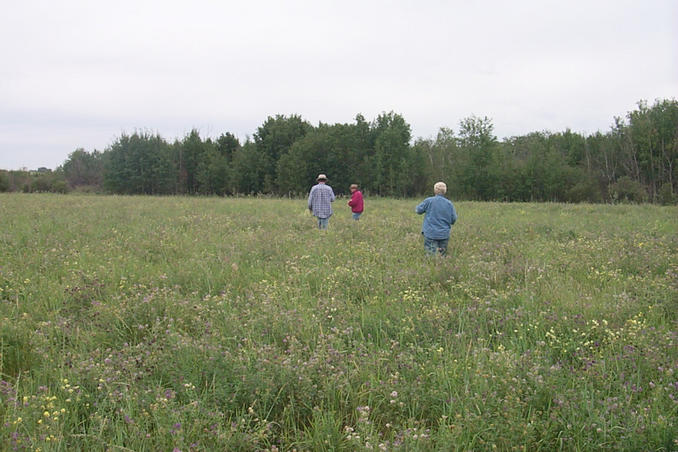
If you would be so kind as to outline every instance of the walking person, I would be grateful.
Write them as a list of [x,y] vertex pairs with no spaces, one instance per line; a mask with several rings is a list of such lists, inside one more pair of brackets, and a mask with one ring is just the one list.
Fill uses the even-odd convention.
[[422,233],[424,237],[424,244],[427,254],[432,255],[438,254],[446,256],[451,227],[457,221],[457,214],[452,202],[445,197],[447,187],[444,182],[437,182],[434,186],[434,196],[427,198],[414,208],[417,214],[426,214],[422,226]]
[[328,228],[329,220],[330,217],[333,213],[331,203],[334,202],[335,198],[334,192],[330,186],[326,184],[327,180],[327,176],[324,174],[319,174],[317,178],[317,184],[311,188],[308,199],[308,207],[311,212],[318,220],[318,228],[322,230]]
[[361,192],[358,188],[358,184],[350,184],[350,190],[352,194],[351,198],[348,202],[348,206],[350,206],[352,211],[352,218],[357,221],[359,220],[362,213],[364,209],[364,204],[363,197]]

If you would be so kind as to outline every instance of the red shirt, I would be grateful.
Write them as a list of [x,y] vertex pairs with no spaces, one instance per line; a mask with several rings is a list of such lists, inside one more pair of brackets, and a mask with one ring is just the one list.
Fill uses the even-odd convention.
[[352,212],[357,213],[363,213],[364,205],[362,193],[358,190],[353,192],[351,199],[347,204],[352,207]]

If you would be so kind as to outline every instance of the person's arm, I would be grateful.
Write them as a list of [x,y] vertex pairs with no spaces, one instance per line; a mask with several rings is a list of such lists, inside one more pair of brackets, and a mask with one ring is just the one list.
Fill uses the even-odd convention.
[[451,222],[450,224],[455,224],[457,220],[458,216],[457,215],[456,210],[453,204],[452,203]]
[[330,195],[331,193],[330,201],[333,202],[335,201],[335,195],[332,188],[330,186]]
[[425,200],[418,205],[416,206],[415,211],[417,214],[421,214],[425,213],[428,207],[429,203],[428,199],[426,200]]
[[348,202],[348,206],[353,207],[356,205],[357,201],[357,192],[354,192],[352,195],[351,199]]
[[308,209],[312,211],[312,204],[315,188],[314,186],[309,193],[308,202]]

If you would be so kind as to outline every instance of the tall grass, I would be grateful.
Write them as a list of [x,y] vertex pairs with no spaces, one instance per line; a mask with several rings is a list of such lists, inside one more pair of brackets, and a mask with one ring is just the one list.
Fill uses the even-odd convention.
[[425,257],[414,201],[367,200],[365,216],[354,223],[343,200],[337,201],[329,231],[318,231],[302,200],[72,196],[0,194],[0,448],[4,450],[494,450],[677,450],[678,446],[678,208],[659,206],[457,203],[460,220],[453,230],[448,259]]

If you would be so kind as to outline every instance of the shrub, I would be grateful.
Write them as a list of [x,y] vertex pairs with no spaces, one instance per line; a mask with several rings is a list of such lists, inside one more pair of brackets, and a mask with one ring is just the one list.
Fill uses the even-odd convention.
[[64,179],[59,179],[54,181],[53,181],[50,188],[50,191],[56,193],[67,193],[68,191],[68,186]]
[[96,185],[80,185],[73,187],[71,191],[75,193],[86,194],[90,194],[103,193],[103,189],[100,186]]
[[657,200],[660,204],[665,205],[673,205],[678,203],[678,198],[674,192],[673,194],[673,189],[671,183],[664,183],[659,190],[657,194]]
[[638,203],[647,202],[648,198],[648,193],[644,186],[639,182],[634,180],[627,176],[623,176],[614,183],[610,185],[609,190],[610,195],[613,201],[618,202],[629,202]]
[[0,192],[5,192],[9,190],[9,181],[8,176],[6,171],[0,171]]
[[599,187],[597,185],[594,180],[584,180],[577,183],[566,191],[565,201],[574,203],[583,202],[600,202],[602,198]]
[[49,192],[51,187],[50,181],[47,176],[42,176],[42,175],[35,178],[32,182],[30,187],[30,191],[35,192]]

